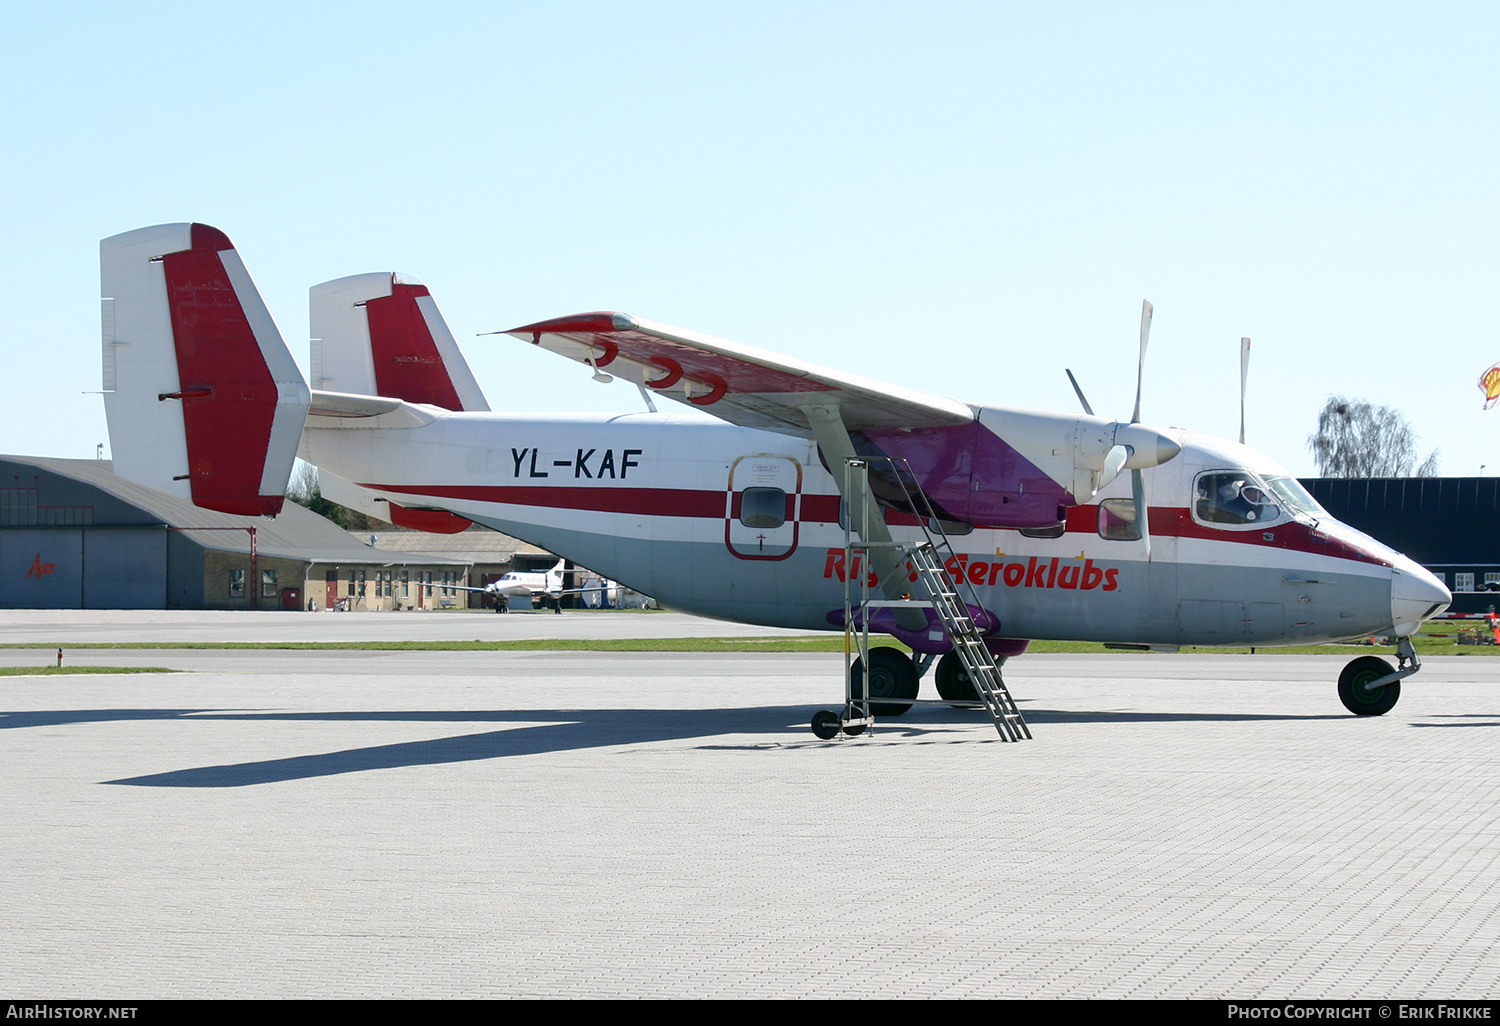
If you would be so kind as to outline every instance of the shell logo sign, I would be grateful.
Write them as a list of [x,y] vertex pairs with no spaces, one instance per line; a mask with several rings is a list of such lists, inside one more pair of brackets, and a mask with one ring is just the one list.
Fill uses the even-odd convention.
[[1478,386],[1485,395],[1484,409],[1488,409],[1495,405],[1500,399],[1500,363],[1496,363],[1487,369],[1479,378]]

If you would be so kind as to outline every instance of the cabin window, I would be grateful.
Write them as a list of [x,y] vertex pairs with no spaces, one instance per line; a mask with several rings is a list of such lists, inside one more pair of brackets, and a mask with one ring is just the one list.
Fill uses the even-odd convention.
[[1194,512],[1198,519],[1207,523],[1236,526],[1241,525],[1257,525],[1271,522],[1280,518],[1281,510],[1271,493],[1263,487],[1255,477],[1243,471],[1206,473],[1197,478]]
[[1136,509],[1133,499],[1114,498],[1104,500],[1100,503],[1098,532],[1101,537],[1107,540],[1139,540],[1142,536],[1136,520]]
[[741,505],[740,522],[748,528],[768,529],[782,526],[786,519],[787,494],[783,489],[771,487],[752,487],[744,489],[741,496]]
[[966,522],[943,520],[932,518],[924,518],[925,525],[930,532],[950,537],[964,536],[973,533],[974,525]]

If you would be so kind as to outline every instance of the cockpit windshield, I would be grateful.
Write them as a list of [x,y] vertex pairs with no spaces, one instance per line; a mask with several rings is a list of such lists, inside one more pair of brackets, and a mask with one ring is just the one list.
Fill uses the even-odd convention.
[[1329,516],[1297,480],[1287,475],[1268,475],[1263,478],[1244,470],[1219,470],[1202,474],[1197,478],[1194,511],[1199,520],[1213,524],[1243,526],[1267,524],[1278,521],[1288,516],[1301,516],[1319,519]]
[[1294,514],[1302,514],[1317,519],[1326,519],[1329,515],[1294,477],[1283,476],[1267,476],[1265,480],[1267,485],[1285,507]]

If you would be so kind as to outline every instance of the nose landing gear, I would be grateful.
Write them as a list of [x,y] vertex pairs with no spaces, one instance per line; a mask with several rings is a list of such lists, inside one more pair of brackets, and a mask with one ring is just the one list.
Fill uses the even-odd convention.
[[1366,655],[1352,660],[1340,674],[1338,685],[1339,698],[1348,710],[1358,716],[1381,716],[1395,706],[1400,696],[1400,681],[1421,669],[1420,661],[1409,637],[1401,637],[1397,646],[1398,669],[1392,671],[1389,663],[1384,659]]

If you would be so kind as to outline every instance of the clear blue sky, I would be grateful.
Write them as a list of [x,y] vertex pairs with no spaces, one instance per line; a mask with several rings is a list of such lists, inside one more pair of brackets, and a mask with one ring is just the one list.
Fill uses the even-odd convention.
[[1075,408],[1062,368],[1071,365],[1099,413],[1129,416],[1140,299],[1156,304],[1144,419],[1232,436],[1238,429],[1238,337],[1253,336],[1248,440],[1300,474],[1313,471],[1305,441],[1325,397],[1336,392],[1400,408],[1446,474],[1500,473],[1500,410],[1483,413],[1475,378],[1500,355],[1496,318],[1500,6],[1489,4],[658,3],[348,4],[6,3],[0,78],[6,103],[0,293],[7,370],[0,451],[87,458],[106,437],[99,387],[97,240],[160,221],[200,220],[224,229],[236,242],[304,368],[309,284],[367,270],[403,270],[427,280],[497,410],[639,409],[633,387],[591,383],[587,370],[488,331],[582,310],[618,309],[958,399],[1043,408]]

